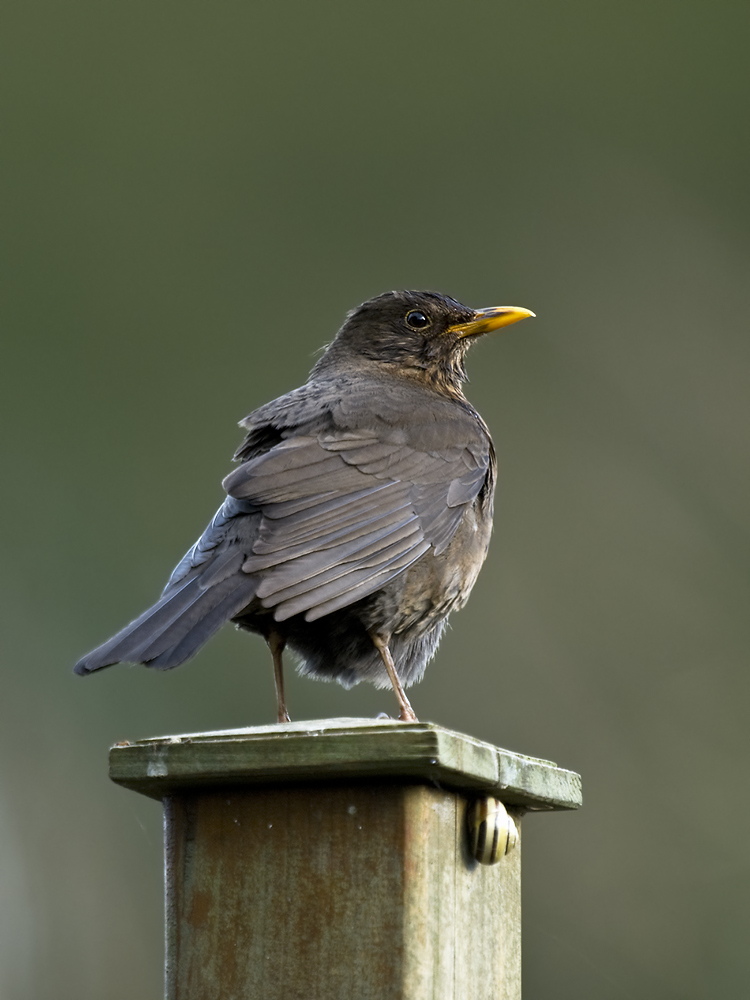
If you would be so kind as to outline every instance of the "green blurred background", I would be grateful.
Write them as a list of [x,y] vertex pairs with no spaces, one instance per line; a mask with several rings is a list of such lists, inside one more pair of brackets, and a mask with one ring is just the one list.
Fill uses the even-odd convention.
[[[473,305],[522,304],[539,317],[481,344],[471,354],[469,395],[493,430],[501,465],[495,537],[479,583],[412,699],[419,716],[582,772],[586,805],[580,813],[529,817],[524,825],[525,998],[745,998],[748,990],[748,673],[750,535],[749,140],[748,129],[750,6],[745,2],[355,2],[6,1],[0,27],[2,126],[2,423],[4,434],[0,739],[0,999],[5,1000],[157,999],[162,991],[161,809],[107,781],[107,747],[124,738],[263,723],[273,719],[272,673],[263,643],[227,628],[187,667],[168,674],[119,667],[85,681],[70,674],[74,660],[146,608],[221,499],[220,481],[241,438],[235,422],[263,402],[299,384],[350,306],[391,287],[436,288]],[[391,695],[362,687],[351,692],[292,677],[288,699],[295,718],[374,714],[395,707]]]

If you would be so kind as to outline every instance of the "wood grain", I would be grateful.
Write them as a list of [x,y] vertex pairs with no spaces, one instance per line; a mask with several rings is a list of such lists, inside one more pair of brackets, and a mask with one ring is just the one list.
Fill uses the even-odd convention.
[[520,999],[520,849],[493,867],[480,866],[468,856],[465,820],[466,798],[458,793],[421,785],[372,784],[292,786],[224,790],[170,798],[165,802],[168,870],[168,961],[167,996],[171,1000],[197,1000],[209,997],[278,1000],[495,1000]]

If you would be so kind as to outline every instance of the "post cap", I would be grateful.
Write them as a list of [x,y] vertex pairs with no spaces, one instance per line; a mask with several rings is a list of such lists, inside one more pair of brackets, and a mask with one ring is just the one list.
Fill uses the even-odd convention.
[[554,763],[512,752],[432,723],[408,723],[387,719],[340,718],[278,724],[240,729],[159,737],[115,745],[110,752],[110,778],[118,784],[156,799],[194,789],[226,785],[260,785],[384,779],[433,783],[460,791],[492,794],[504,802],[534,810],[575,809],[581,805],[581,778],[577,773],[557,767]]

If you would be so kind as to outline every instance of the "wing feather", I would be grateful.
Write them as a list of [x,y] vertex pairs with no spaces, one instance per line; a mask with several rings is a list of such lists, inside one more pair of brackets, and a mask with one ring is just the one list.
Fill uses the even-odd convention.
[[359,529],[347,532],[343,537],[324,545],[308,545],[284,553],[284,562],[280,562],[278,553],[267,557],[249,557],[243,565],[244,572],[251,573],[273,567],[259,586],[258,592],[261,597],[273,592],[274,582],[277,577],[302,579],[313,570],[321,571],[373,546],[384,547],[400,535],[405,527],[412,525],[412,530],[420,531],[416,515],[409,507],[398,511],[386,514],[370,525],[370,530]]
[[304,614],[307,621],[314,621],[325,615],[349,605],[373,593],[415,562],[430,548],[429,542],[423,541],[408,552],[381,568],[377,574],[365,577],[361,582],[351,585],[344,591],[339,590],[325,600],[322,593],[316,596],[317,604]]
[[429,549],[429,543],[422,541],[394,558],[374,571],[370,568],[354,569],[346,575],[346,585],[342,586],[340,580],[321,586],[297,599],[284,603],[276,608],[275,618],[280,621],[304,611],[306,621],[313,621],[333,611],[347,606],[379,589],[387,582],[405,569]]
[[[278,621],[302,613],[311,621],[374,592],[431,548],[438,554],[449,544],[465,511],[480,491],[489,467],[488,445],[482,451],[473,441],[458,445],[454,439],[443,450],[422,450],[407,443],[403,427],[388,430],[332,431],[288,437],[266,452],[249,459],[223,481],[231,502],[248,505],[260,516],[249,547],[242,554],[241,571],[258,578],[255,593],[265,607],[272,608]],[[214,579],[219,581],[238,565],[237,548],[217,562]]]
[[[327,583],[349,574],[355,569],[379,570],[396,556],[400,556],[414,548],[413,539],[417,529],[413,529],[402,538],[398,538],[384,549],[381,545],[371,547],[356,554],[356,560],[352,557],[321,572],[316,572],[314,577],[309,577],[275,591],[262,601],[265,607],[270,607],[282,603],[319,587]],[[283,580],[276,581],[279,587]]]
[[355,568],[377,569],[380,564],[395,554],[394,545],[402,552],[421,541],[421,532],[415,517],[408,522],[361,537],[344,546],[339,546],[325,554],[314,552],[278,568],[275,572],[266,576],[259,586],[257,592],[265,606],[271,606],[279,601],[278,593],[289,588],[299,588],[298,593],[317,588],[320,578],[335,579],[331,572],[341,567],[341,576]]
[[[387,485],[391,488],[374,495],[368,492],[366,496],[338,506],[330,511],[307,517],[303,520],[296,514],[285,519],[281,536],[276,521],[264,520],[253,548],[257,555],[274,552],[292,545],[305,543],[318,537],[329,528],[335,526],[340,529],[366,523],[384,509],[396,510],[402,508],[410,502],[408,484],[395,483]],[[310,509],[316,512],[322,504]]]

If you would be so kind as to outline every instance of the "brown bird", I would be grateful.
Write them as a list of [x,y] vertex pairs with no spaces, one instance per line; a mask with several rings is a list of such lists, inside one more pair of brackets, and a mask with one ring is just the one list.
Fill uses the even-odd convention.
[[178,564],[157,603],[118,634],[80,660],[74,671],[83,675],[124,660],[166,670],[187,661],[226,621],[263,636],[273,656],[279,721],[289,721],[283,688],[282,653],[286,645],[298,656],[300,673],[350,686],[364,679],[396,691],[402,721],[417,720],[403,689],[419,680],[437,647],[449,614],[465,605],[488,550],[497,462],[487,426],[462,393],[465,351],[479,336],[535,314],[521,307],[470,308],[435,292],[400,291],[382,294],[353,310],[303,386],[265,405],[240,422],[248,434],[234,457],[241,464],[222,482],[228,496],[201,537]]

